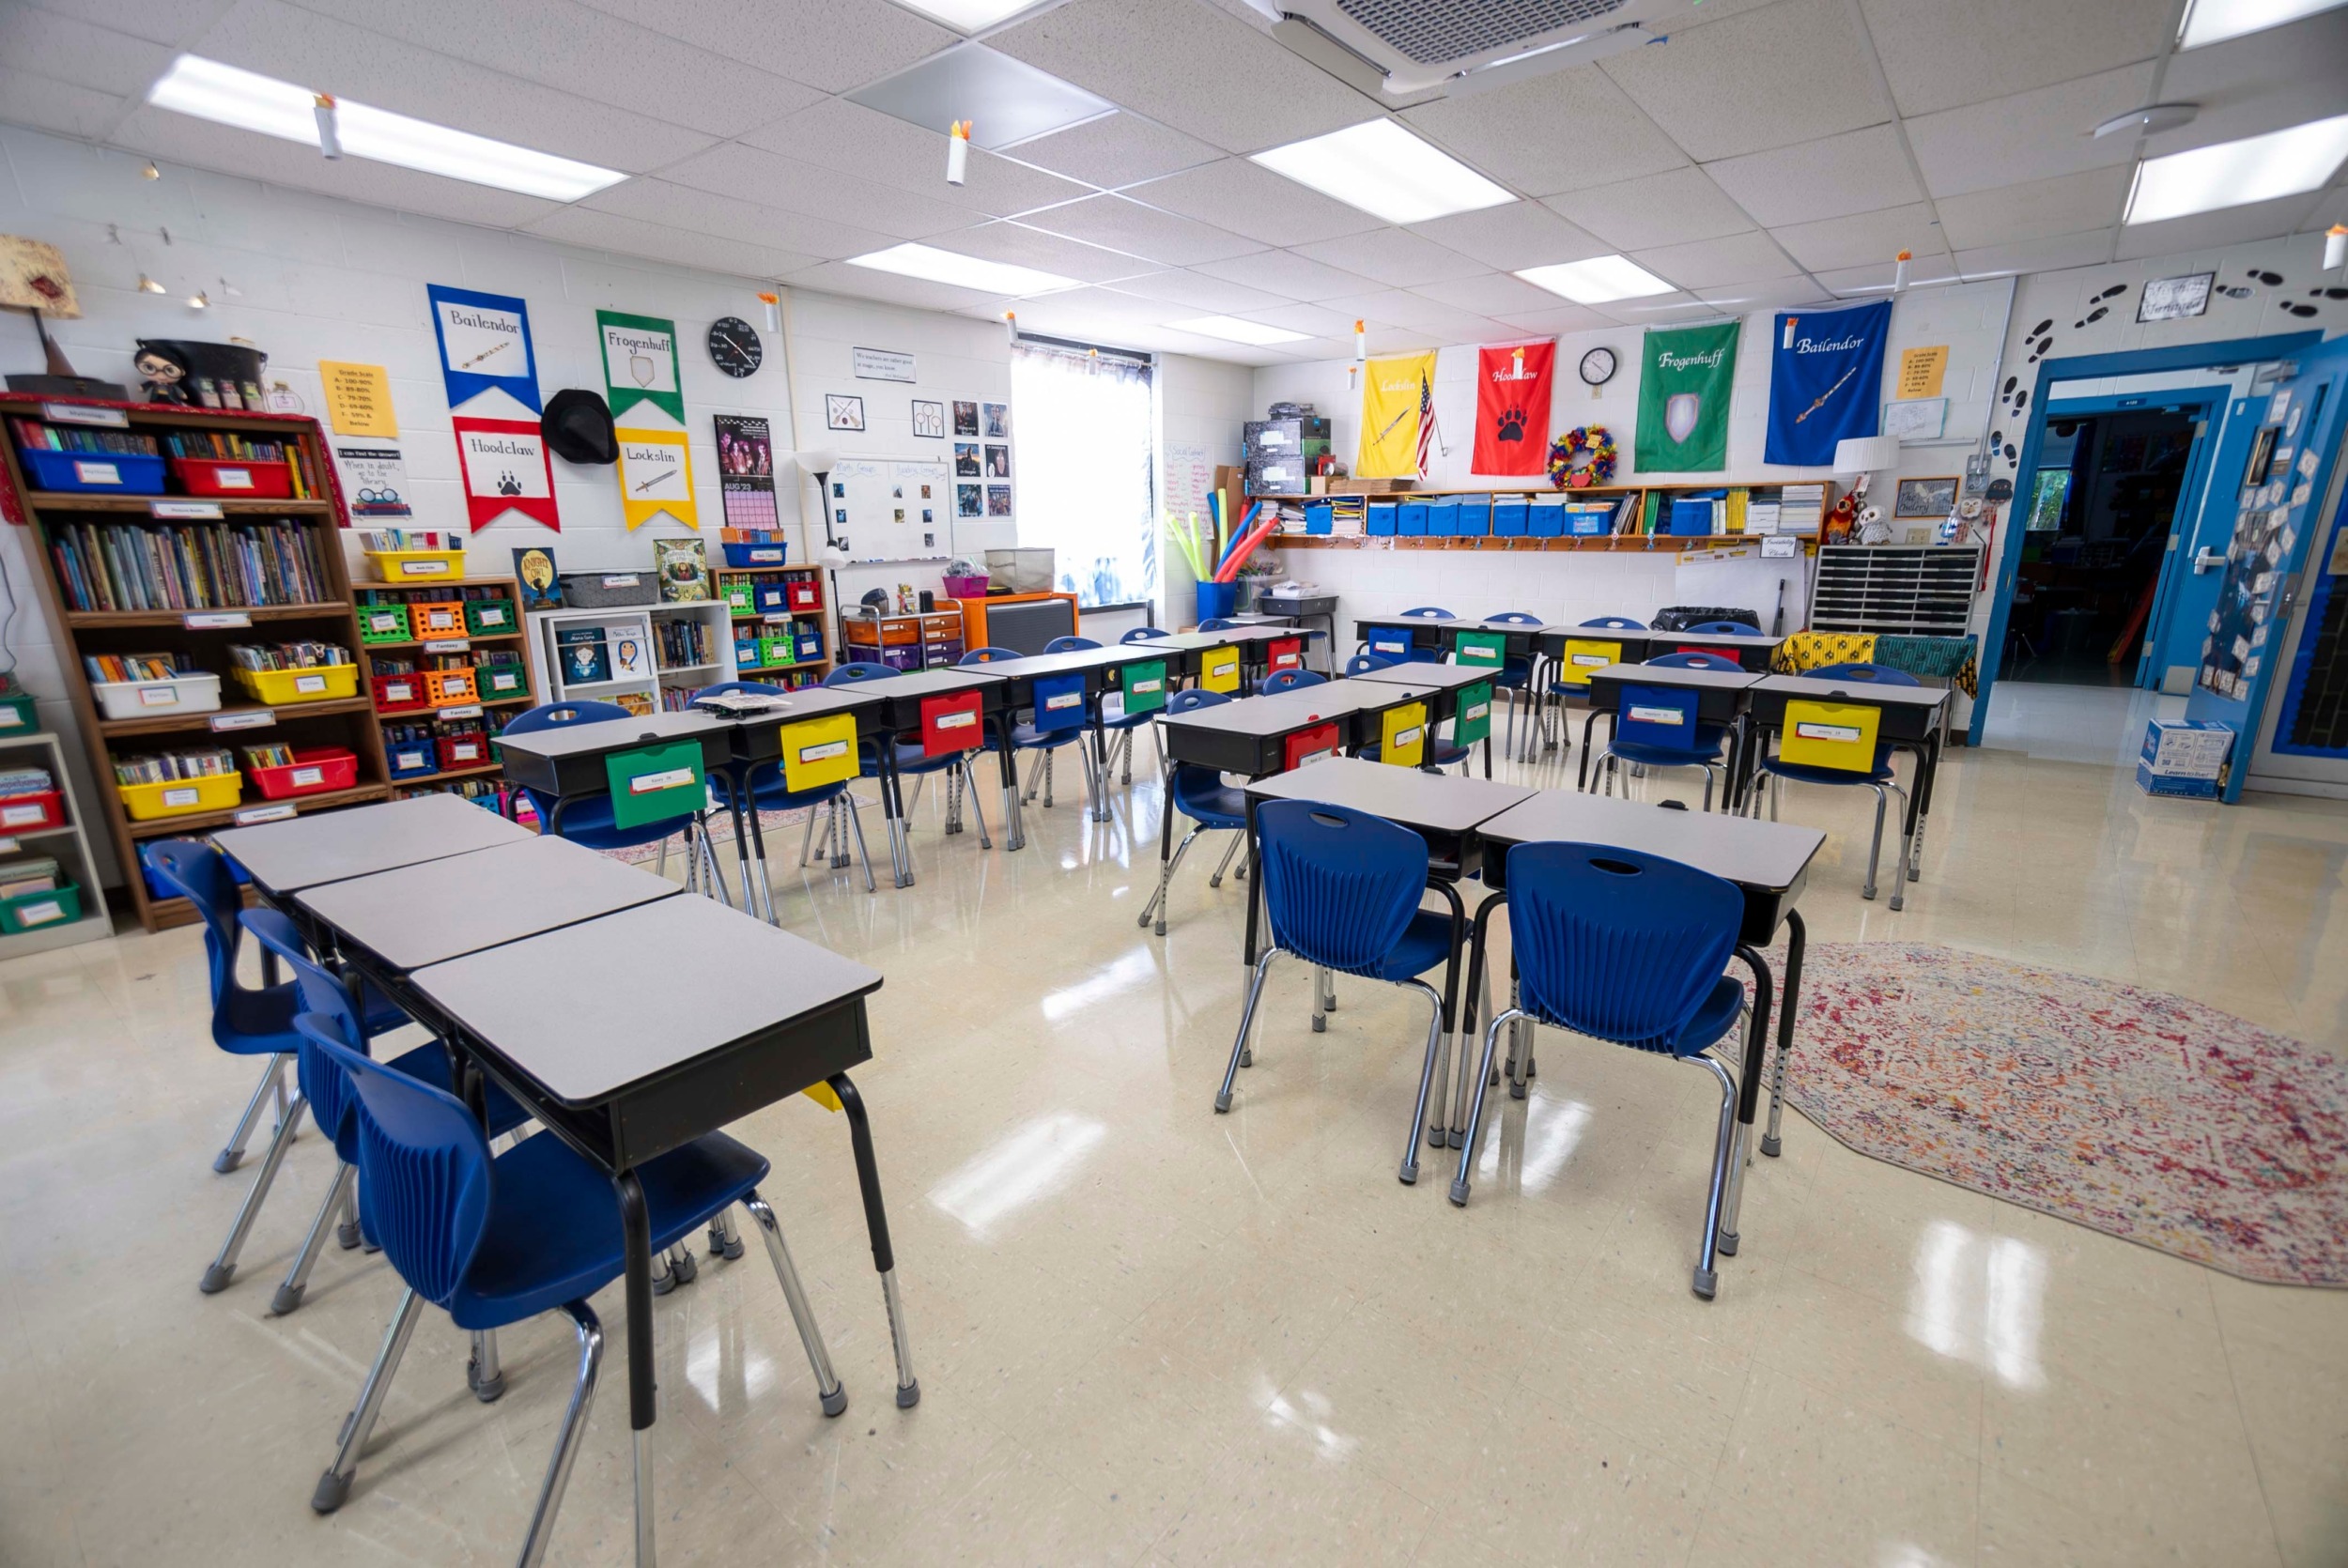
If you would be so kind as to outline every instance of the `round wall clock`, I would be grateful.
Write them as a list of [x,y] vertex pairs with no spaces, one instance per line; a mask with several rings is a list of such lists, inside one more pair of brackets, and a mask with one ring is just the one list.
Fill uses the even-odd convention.
[[1618,366],[1617,355],[1612,349],[1601,346],[1590,349],[1581,360],[1579,369],[1580,377],[1585,383],[1594,387],[1601,385],[1610,380],[1616,373]]
[[712,322],[705,341],[713,361],[721,372],[734,378],[747,377],[759,369],[763,360],[763,344],[757,332],[745,320],[728,315]]

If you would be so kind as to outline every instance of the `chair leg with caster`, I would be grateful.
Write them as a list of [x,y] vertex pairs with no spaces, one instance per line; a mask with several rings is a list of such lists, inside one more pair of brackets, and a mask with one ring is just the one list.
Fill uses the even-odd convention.
[[[847,1408],[847,1395],[832,1366],[827,1350],[773,1211],[754,1191],[744,1198],[744,1206],[754,1221],[790,1309],[817,1381],[820,1408],[826,1417],[836,1417]],[[731,1214],[719,1218],[731,1229]],[[734,1256],[740,1252],[737,1240]]]
[[227,1174],[240,1163],[262,1106],[275,1094],[282,1094],[283,1069],[292,1058],[290,1052],[270,1055],[250,1100],[228,1142],[215,1158],[212,1167],[216,1174]]

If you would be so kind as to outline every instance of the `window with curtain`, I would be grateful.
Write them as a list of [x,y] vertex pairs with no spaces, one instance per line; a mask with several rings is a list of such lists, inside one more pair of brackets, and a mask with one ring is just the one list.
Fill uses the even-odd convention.
[[1154,453],[1151,369],[1146,359],[1022,341],[1013,346],[1011,371],[1018,438],[1017,530],[1020,546],[1053,548],[1058,589],[1076,593],[1082,606],[1152,600],[1158,589],[1153,470]]

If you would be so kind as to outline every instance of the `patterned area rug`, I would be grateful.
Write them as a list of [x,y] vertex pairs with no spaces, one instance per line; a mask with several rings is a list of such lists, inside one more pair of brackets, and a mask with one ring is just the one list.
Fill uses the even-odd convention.
[[1806,954],[1802,1019],[1788,1076],[1788,1099],[1853,1150],[2253,1280],[2294,1284],[2348,1285],[2348,1062],[2185,998],[1926,944],[1816,944]]

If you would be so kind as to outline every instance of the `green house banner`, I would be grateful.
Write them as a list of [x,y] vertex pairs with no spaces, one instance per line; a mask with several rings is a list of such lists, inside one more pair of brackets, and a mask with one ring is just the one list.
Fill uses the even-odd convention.
[[610,409],[615,419],[638,402],[647,402],[669,414],[681,428],[686,422],[678,371],[675,327],[672,320],[599,310],[595,313],[604,362]]
[[1714,326],[1646,332],[1644,339],[1640,396],[1632,466],[1636,471],[1650,473],[1710,472],[1725,469],[1729,408],[1741,323],[1734,320]]

